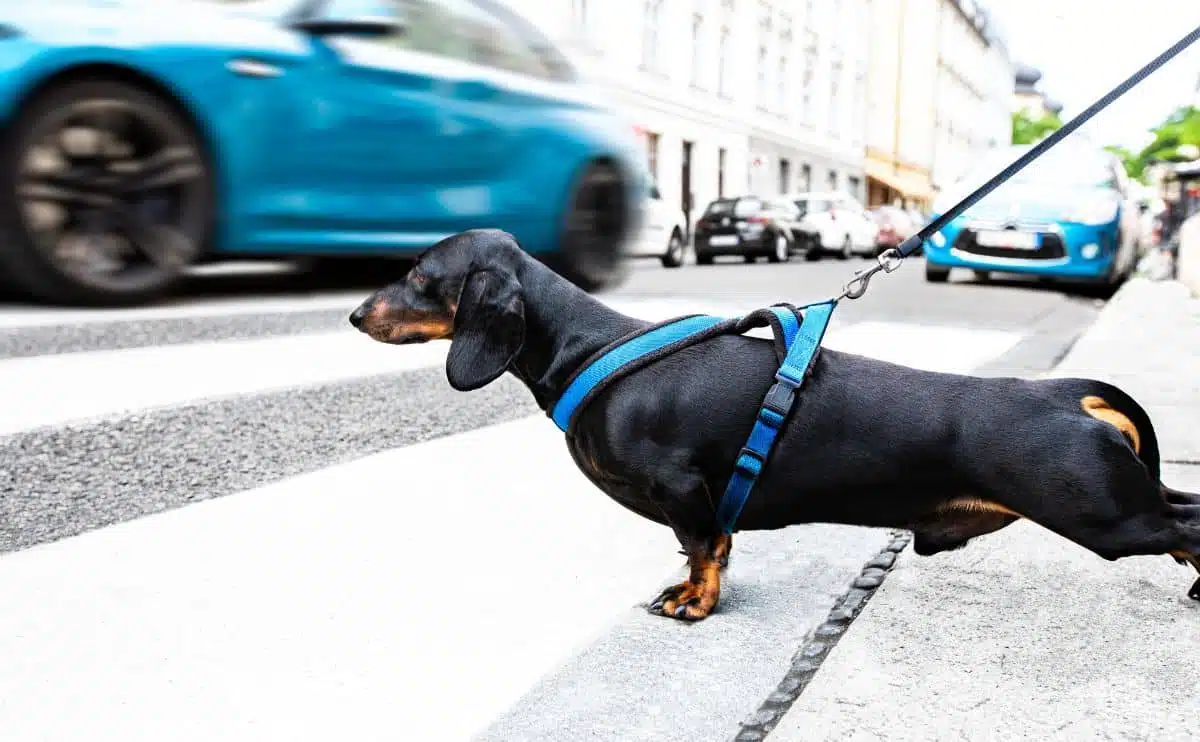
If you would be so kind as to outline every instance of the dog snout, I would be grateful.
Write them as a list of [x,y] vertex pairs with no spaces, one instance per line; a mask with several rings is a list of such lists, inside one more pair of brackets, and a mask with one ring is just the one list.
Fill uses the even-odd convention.
[[356,328],[361,329],[363,321],[370,311],[369,304],[365,302],[358,306],[349,316],[349,322]]

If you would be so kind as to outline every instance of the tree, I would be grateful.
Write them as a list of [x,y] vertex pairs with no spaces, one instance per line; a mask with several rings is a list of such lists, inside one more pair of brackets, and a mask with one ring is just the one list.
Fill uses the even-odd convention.
[[1056,113],[1049,111],[1039,117],[1035,118],[1025,109],[1012,113],[1012,145],[1024,145],[1036,143],[1052,132],[1062,127],[1063,123]]
[[1190,105],[1179,107],[1167,117],[1160,125],[1149,130],[1154,137],[1152,141],[1137,154],[1116,146],[1106,148],[1120,158],[1131,178],[1142,179],[1147,167],[1157,162],[1179,162],[1194,159],[1194,148],[1200,147],[1200,107]]

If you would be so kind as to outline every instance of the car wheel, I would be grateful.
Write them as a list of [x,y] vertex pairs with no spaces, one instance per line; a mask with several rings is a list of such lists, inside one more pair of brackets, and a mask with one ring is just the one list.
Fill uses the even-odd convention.
[[988,282],[991,277],[991,272],[984,270],[974,270],[974,276],[978,282]]
[[743,256],[744,263],[748,264],[752,264],[756,262],[758,256],[750,254],[748,254]]
[[786,236],[783,233],[776,235],[773,252],[769,256],[770,263],[781,263],[790,261],[791,248]]
[[927,262],[925,265],[925,277],[926,281],[936,283],[943,283],[948,280],[950,273],[950,269],[930,264]]
[[840,250],[837,257],[841,260],[846,260],[853,256],[853,245],[850,237],[848,234],[844,239]]
[[696,254],[696,261],[698,265],[705,265],[705,266],[713,264],[713,256],[708,255]]
[[91,80],[64,84],[40,94],[19,113],[8,134],[0,164],[0,269],[14,286],[36,300],[75,305],[114,306],[141,304],[166,293],[203,251],[213,221],[214,181],[199,136],[171,103],[136,86],[120,82]]
[[585,168],[574,189],[567,211],[559,252],[546,258],[546,263],[562,276],[588,293],[615,285],[624,277],[626,267],[621,248],[630,224],[625,182],[616,167],[603,163],[591,163]]
[[684,261],[684,245],[683,240],[678,230],[673,230],[668,243],[667,251],[661,258],[663,266],[669,268],[673,268],[680,267]]

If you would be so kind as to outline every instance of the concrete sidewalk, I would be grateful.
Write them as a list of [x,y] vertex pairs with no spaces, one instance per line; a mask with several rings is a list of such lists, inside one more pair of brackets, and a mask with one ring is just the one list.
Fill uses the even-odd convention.
[[[979,538],[963,550],[923,559],[906,550],[875,595],[768,738],[775,741],[942,740],[1200,740],[1200,604],[1185,596],[1197,574],[1164,556],[1108,562],[1033,524],[1020,522],[1000,532]],[[1051,376],[1087,376],[1119,383],[1145,406],[1155,421],[1165,461],[1164,482],[1177,488],[1200,492],[1200,299],[1192,299],[1180,283],[1135,279],[1122,288]]]

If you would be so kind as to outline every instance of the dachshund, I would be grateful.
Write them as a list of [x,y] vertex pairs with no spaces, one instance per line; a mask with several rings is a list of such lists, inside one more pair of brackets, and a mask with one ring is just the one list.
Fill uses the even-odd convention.
[[[1200,572],[1200,497],[1163,486],[1155,431],[1144,409],[1111,384],[1080,378],[1045,379],[991,378],[920,370],[827,348],[820,350],[736,526],[739,531],[768,530],[815,522],[911,530],[914,550],[921,557],[955,549],[1024,517],[1110,561],[1133,555],[1168,555]],[[718,606],[722,567],[727,563],[733,539],[719,527],[715,509],[780,362],[776,346],[767,339],[725,333],[668,354],[611,384],[580,409],[565,442],[577,466],[592,483],[627,510],[672,529],[688,559],[688,579],[663,591],[648,604],[650,612],[689,621],[705,619]],[[349,323],[376,341],[397,345],[450,340],[444,371],[452,389],[464,392],[479,389],[507,372],[519,379],[548,414],[575,372],[601,350],[652,323],[617,312],[525,252],[509,232],[478,228],[445,238],[422,252],[404,278],[371,294],[350,314]],[[1189,595],[1200,601],[1200,578]]]

